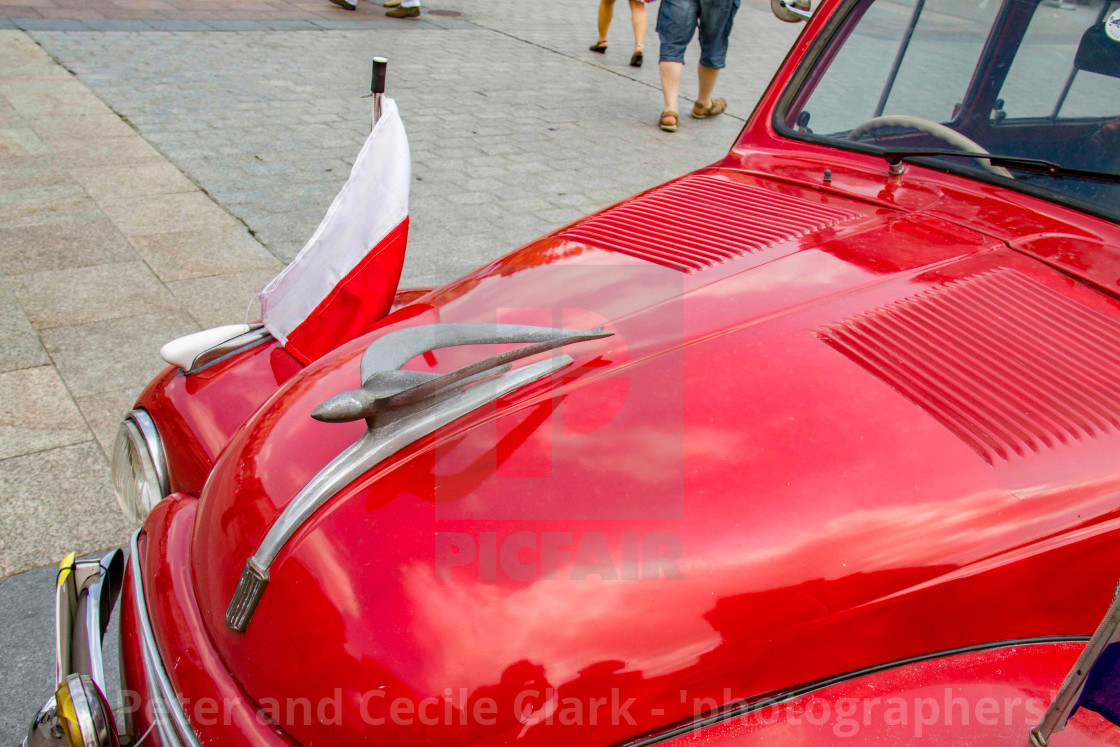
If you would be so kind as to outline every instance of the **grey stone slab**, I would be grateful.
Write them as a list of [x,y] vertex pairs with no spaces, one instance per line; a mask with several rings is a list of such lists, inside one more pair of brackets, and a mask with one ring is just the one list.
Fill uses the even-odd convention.
[[0,128],[0,156],[41,155],[48,154],[50,149],[29,126],[20,125]]
[[63,140],[93,140],[117,137],[130,137],[135,135],[134,131],[118,117],[110,113],[104,115],[47,117],[38,118],[31,123],[31,127],[44,142],[51,142]]
[[13,275],[135,260],[138,256],[116,226],[97,208],[60,216],[55,219],[30,225],[8,226],[0,223],[0,272]]
[[84,22],[90,31],[113,32],[150,31],[154,29],[150,21],[139,19],[86,19]]
[[77,399],[77,405],[106,457],[110,459],[115,438],[123,418],[134,406],[139,396],[143,392],[143,387],[134,387],[129,389],[84,396]]
[[127,539],[130,528],[117,507],[109,477],[109,466],[99,447],[92,441],[0,461],[0,577],[56,562],[76,547],[88,552],[122,545]]
[[277,274],[272,270],[252,270],[233,274],[200,278],[169,283],[168,286],[181,303],[203,328],[242,322],[247,318],[258,318],[259,308],[255,295]]
[[62,164],[53,155],[11,155],[0,159],[0,180],[5,192],[14,192],[18,190],[51,187],[72,186],[76,183]]
[[23,310],[15,301],[13,296],[6,290],[6,285],[0,283],[0,371],[9,371],[44,365],[51,362],[35,331]]
[[205,21],[213,30],[220,31],[265,31],[269,29],[263,23],[251,20],[225,20],[209,19]]
[[164,157],[142,138],[134,134],[130,137],[110,138],[92,140],[84,139],[55,140],[50,143],[49,151],[55,158],[71,167],[129,164],[155,160],[160,160]]
[[285,31],[319,29],[311,20],[280,19],[282,20],[269,20],[261,21],[261,23],[270,29]]
[[170,312],[144,315],[47,330],[41,333],[41,339],[72,394],[76,397],[143,386],[166,365],[158,356],[159,348],[167,341],[198,330],[198,324],[185,313]]
[[76,406],[53,367],[44,366],[0,373],[0,460],[89,440],[92,436]]
[[127,237],[139,236],[160,233],[217,228],[234,228],[239,224],[205,195],[197,192],[113,200],[101,200],[100,207]]
[[70,327],[105,320],[177,309],[177,303],[144,262],[135,261],[25,274],[11,277],[9,283],[18,301],[26,312],[33,326],[39,331],[59,327]]
[[214,275],[221,275],[250,270],[266,270],[277,273],[284,266],[241,227],[229,229],[208,229],[136,236],[130,240],[136,251],[162,281],[170,282]]
[[54,590],[58,569],[53,565],[36,571],[15,575],[0,582],[0,610],[5,626],[4,643],[5,655],[0,658],[0,701],[6,705],[0,712],[0,738],[11,744],[19,744],[26,732],[30,720],[56,686],[54,667]]
[[184,19],[180,20],[151,20],[146,22],[151,30],[171,32],[194,32],[211,30],[211,27],[206,23],[202,21]]
[[97,210],[97,206],[76,183],[45,187],[32,187],[4,192],[0,192],[0,226],[22,226],[54,221],[79,213],[89,213]]
[[197,191],[195,186],[168,161],[153,161],[127,165],[109,165],[74,168],[70,171],[74,179],[96,200],[120,199],[143,196]]
[[21,18],[10,19],[17,28],[29,31],[86,31],[91,30],[84,20],[64,19],[43,19]]

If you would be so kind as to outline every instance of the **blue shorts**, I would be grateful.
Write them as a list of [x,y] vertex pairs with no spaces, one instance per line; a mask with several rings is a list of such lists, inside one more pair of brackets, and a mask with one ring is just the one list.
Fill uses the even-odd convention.
[[729,38],[735,16],[741,0],[661,0],[656,28],[660,41],[660,61],[684,63],[684,53],[698,26],[701,51],[700,64],[711,69],[720,69],[724,67]]

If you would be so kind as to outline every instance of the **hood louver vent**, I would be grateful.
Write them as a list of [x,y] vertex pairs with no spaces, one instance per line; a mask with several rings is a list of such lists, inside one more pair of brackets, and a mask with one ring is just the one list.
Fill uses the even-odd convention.
[[1013,270],[997,270],[946,285],[823,329],[820,334],[825,341],[916,403],[992,464],[1037,453],[1120,430],[1120,323],[1061,295]]
[[708,175],[695,175],[681,179],[578,224],[562,232],[559,236],[635,257],[687,273],[742,255],[758,252],[776,244],[793,240],[808,233],[835,226],[858,217],[856,213]]

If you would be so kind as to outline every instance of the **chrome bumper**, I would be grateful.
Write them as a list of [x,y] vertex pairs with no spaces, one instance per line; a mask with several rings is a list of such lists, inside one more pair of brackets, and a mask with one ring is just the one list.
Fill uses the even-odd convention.
[[[56,686],[60,687],[72,675],[89,678],[102,698],[106,689],[102,645],[111,612],[120,592],[124,574],[124,556],[120,550],[114,550],[100,559],[75,560],[72,553],[61,563],[55,588],[55,658]],[[69,744],[60,719],[55,695],[52,695],[36,715],[22,744],[26,747]],[[111,720],[104,711],[97,711],[98,723],[92,722],[93,709],[82,709],[82,729],[96,741],[111,745],[117,742],[110,726]]]
[[[55,643],[56,683],[60,684],[72,674],[87,675],[103,694],[106,690],[102,644],[110,617],[122,588],[125,564],[124,554],[119,548],[99,559],[74,560],[71,555],[61,565],[56,588],[56,630]],[[139,559],[137,530],[131,537],[129,561],[143,656],[143,667],[148,681],[151,710],[154,720],[152,727],[164,747],[199,747],[199,743],[189,724],[171,684],[157,648],[148,613]],[[52,694],[32,723],[22,747],[67,743],[64,736],[59,742],[57,725],[51,723],[55,713],[55,698]]]

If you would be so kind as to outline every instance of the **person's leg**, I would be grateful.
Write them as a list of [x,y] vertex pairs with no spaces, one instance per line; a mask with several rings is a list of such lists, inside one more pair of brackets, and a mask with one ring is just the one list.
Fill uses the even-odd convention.
[[699,64],[697,68],[698,82],[699,91],[696,103],[706,108],[710,106],[712,102],[711,96],[720,72],[719,69],[712,68]]
[[664,102],[664,111],[677,111],[680,84],[683,68],[683,62],[660,61],[659,66],[660,78]]
[[635,40],[634,52],[640,52],[644,50],[644,41],[647,29],[647,18],[646,5],[643,0],[629,0],[633,28]]
[[608,33],[613,17],[614,0],[600,0],[598,15],[598,38],[596,46],[605,47],[607,40]]
[[421,0],[402,0],[400,6],[386,12],[386,16],[396,18],[409,18],[418,17],[420,14]]
[[734,19],[741,0],[699,0],[699,38],[701,49],[701,56],[697,70],[698,86],[698,94],[693,111],[694,115],[707,115],[723,113],[727,103],[721,99],[713,109],[713,99],[712,94],[721,69],[725,66],[728,43]]
[[[676,112],[685,51],[696,29],[698,8],[697,0],[661,0],[656,27],[660,42],[660,61],[659,70],[665,107],[664,112]],[[661,125],[666,129],[664,116]],[[673,130],[676,124],[674,120]]]

